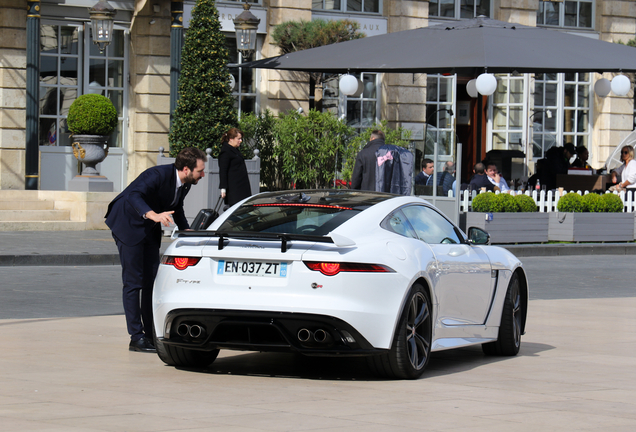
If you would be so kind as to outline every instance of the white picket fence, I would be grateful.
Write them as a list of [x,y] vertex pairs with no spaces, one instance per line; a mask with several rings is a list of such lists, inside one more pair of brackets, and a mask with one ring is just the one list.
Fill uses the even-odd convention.
[[[551,191],[534,191],[509,191],[514,195],[523,194],[531,196],[537,204],[539,208],[539,212],[557,212],[557,204],[561,196],[568,192],[559,193],[559,190]],[[613,192],[606,192],[619,195],[624,204],[624,212],[632,212],[636,211],[636,201],[634,198],[634,193],[623,191],[619,193]],[[460,211],[464,212],[468,211],[472,211],[472,199],[479,193],[476,191],[461,191],[460,200]],[[589,193],[589,191],[570,191],[583,195]],[[451,191],[449,196],[453,196]]]

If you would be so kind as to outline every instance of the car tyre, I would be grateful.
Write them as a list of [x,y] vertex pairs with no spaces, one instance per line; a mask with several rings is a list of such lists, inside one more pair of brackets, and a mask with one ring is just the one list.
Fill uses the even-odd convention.
[[513,356],[517,355],[520,349],[521,339],[522,320],[524,315],[521,287],[518,273],[516,271],[512,276],[507,289],[497,340],[493,342],[482,344],[482,349],[485,355]]
[[159,358],[165,363],[172,366],[185,367],[205,367],[213,363],[219,354],[219,350],[217,349],[210,351],[204,351],[188,349],[176,346],[165,344],[155,337],[155,345]]
[[427,290],[421,284],[415,284],[410,291],[406,303],[402,312],[391,349],[388,353],[369,358],[369,365],[380,375],[392,378],[403,379],[418,379],[424,371],[430,358],[432,334],[432,321],[430,297]]

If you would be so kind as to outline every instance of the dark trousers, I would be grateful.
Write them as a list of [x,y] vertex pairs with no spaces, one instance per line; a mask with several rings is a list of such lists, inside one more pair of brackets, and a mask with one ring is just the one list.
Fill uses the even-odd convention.
[[159,226],[140,243],[133,246],[126,245],[113,234],[119,253],[122,270],[123,292],[122,297],[128,332],[133,342],[145,336],[152,340],[154,335],[153,328],[152,298],[153,286],[158,269],[160,257],[161,231]]

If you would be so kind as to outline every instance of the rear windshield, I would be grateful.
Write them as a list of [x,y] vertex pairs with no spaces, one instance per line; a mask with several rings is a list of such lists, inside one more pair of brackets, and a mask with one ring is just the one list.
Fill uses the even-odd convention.
[[257,204],[255,205],[243,206],[236,210],[217,230],[221,232],[266,232],[325,236],[334,229],[360,212],[362,210],[347,209],[329,206],[318,207],[310,204]]
[[385,194],[368,193],[357,191],[311,191],[307,190],[290,193],[270,193],[258,195],[248,200],[230,215],[216,231],[221,232],[260,232],[298,234],[324,236],[365,209],[392,196]]

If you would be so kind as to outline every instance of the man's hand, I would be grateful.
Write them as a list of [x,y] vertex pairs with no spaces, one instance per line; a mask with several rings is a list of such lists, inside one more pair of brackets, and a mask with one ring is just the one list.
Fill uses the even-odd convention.
[[159,214],[151,210],[145,214],[146,218],[159,223],[166,227],[173,223],[172,215],[175,211],[169,211],[163,212]]
[[501,179],[501,175],[500,177],[499,173],[495,173],[493,176],[493,180],[497,183],[500,183]]

